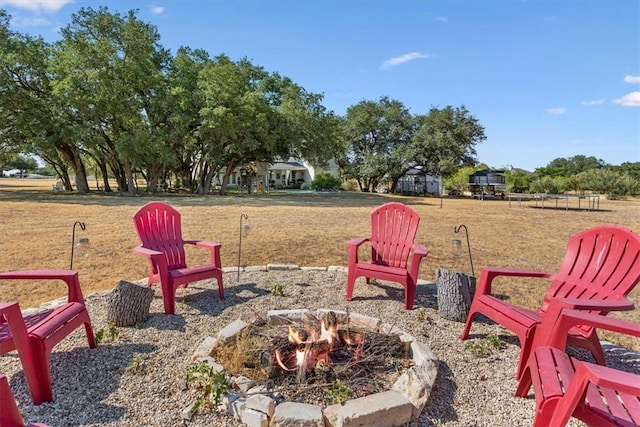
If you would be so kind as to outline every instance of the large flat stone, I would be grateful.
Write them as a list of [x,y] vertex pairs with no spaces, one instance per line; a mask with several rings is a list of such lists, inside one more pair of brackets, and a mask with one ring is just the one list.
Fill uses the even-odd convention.
[[400,426],[410,421],[412,416],[413,406],[411,402],[403,395],[397,391],[390,390],[385,392],[377,393],[367,396],[347,401],[343,406],[338,404],[329,406],[323,412],[326,424],[331,427],[360,427],[365,426],[388,427]]
[[218,339],[223,342],[226,342],[230,338],[240,333],[243,329],[249,325],[248,323],[240,319],[237,319],[226,326],[218,332]]
[[294,402],[284,402],[276,407],[270,426],[271,427],[323,427],[325,426],[321,407],[316,405]]
[[400,393],[410,401],[413,407],[412,412],[412,417],[417,418],[424,408],[430,396],[431,391],[437,375],[438,369],[437,361],[432,360],[424,363],[424,364],[411,367],[398,378],[391,389]]
[[268,310],[267,315],[268,320],[271,324],[276,325],[289,324],[292,320],[299,321],[301,320],[303,315],[309,313],[309,309],[293,309],[289,310]]
[[211,356],[212,351],[216,347],[217,343],[217,339],[213,337],[208,336],[203,340],[194,353],[191,360],[201,360],[206,357]]
[[300,269],[299,265],[293,264],[267,264],[267,271],[281,271],[296,270],[300,270]]
[[240,419],[247,427],[268,427],[269,425],[268,419],[267,415],[261,412],[245,407],[246,408],[242,411]]
[[258,394],[254,395],[247,396],[246,404],[246,408],[255,410],[263,413],[271,417],[272,417],[276,407],[276,403],[275,400],[268,396],[263,394]]

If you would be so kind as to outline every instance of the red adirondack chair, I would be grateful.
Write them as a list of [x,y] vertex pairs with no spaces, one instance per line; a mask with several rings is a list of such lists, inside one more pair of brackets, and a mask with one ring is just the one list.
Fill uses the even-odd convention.
[[[554,274],[541,272],[492,268],[483,268],[465,326],[460,338],[467,339],[475,315],[480,313],[515,333],[518,337],[521,345],[521,353],[517,374],[519,378],[524,365],[528,358],[533,337],[539,324],[551,301],[556,298],[572,298],[572,303],[565,302],[568,307],[583,310],[589,310],[597,314],[604,314],[616,310],[632,310],[634,305],[626,297],[640,280],[640,236],[625,227],[610,225],[605,225],[584,231],[573,236],[569,239],[564,259],[558,272]],[[527,277],[549,279],[551,283],[546,292],[541,308],[537,311],[515,306],[497,298],[491,294],[492,281],[498,276]],[[595,329],[587,325],[571,328],[568,344],[585,348],[590,351],[599,364],[605,364],[604,354]],[[607,304],[596,304],[594,309],[594,302],[606,300]]]
[[24,422],[11,392],[7,378],[5,375],[0,375],[0,427],[49,427],[45,424],[41,423],[31,423],[25,426]]
[[613,318],[565,308],[563,304],[552,303],[539,326],[539,331],[545,331],[535,335],[531,353],[526,363],[516,391],[516,396],[525,397],[533,384],[536,403],[536,413],[533,426],[565,426],[572,416],[581,420],[588,425],[607,426],[640,426],[640,375],[630,373],[574,359],[565,353],[569,331],[579,325],[588,325],[594,328],[601,328],[633,336],[640,337],[640,325]]
[[[347,300],[351,301],[355,281],[358,277],[365,276],[367,285],[372,278],[400,283],[405,289],[405,308],[410,310],[413,306],[420,264],[421,260],[429,254],[427,248],[414,242],[420,219],[417,213],[409,207],[401,203],[393,202],[380,206],[371,213],[371,236],[367,238],[356,238],[347,242],[348,254]],[[358,248],[366,242],[370,242],[371,250],[371,261],[359,261]],[[412,255],[410,266],[406,266],[411,251]]]
[[63,280],[68,286],[68,297],[67,302],[57,307],[29,315],[23,316],[18,303],[0,303],[0,354],[4,354],[14,350],[17,350],[32,397],[34,404],[38,405],[46,401],[53,401],[53,393],[50,375],[50,354],[54,346],[78,327],[84,325],[89,347],[94,349],[96,345],[90,319],[84,301],[80,286],[77,272],[68,270],[33,270],[0,273],[0,280]]
[[[221,244],[198,240],[183,240],[181,226],[181,215],[176,209],[162,202],[150,202],[139,209],[133,217],[137,233],[141,241],[141,245],[135,248],[134,252],[148,258],[150,265],[149,286],[159,282],[161,287],[165,312],[167,314],[175,314],[175,295],[177,287],[186,287],[189,283],[201,280],[213,278],[217,280],[220,299],[224,299],[224,292],[220,256]],[[208,249],[211,256],[209,264],[198,266],[188,267],[184,248],[187,244]]]

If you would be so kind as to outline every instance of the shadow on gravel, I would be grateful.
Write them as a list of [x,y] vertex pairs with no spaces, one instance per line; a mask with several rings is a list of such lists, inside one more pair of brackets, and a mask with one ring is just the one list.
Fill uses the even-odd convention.
[[[46,415],[54,413],[57,420],[65,419],[65,426],[78,426],[99,423],[116,422],[122,419],[126,414],[127,408],[103,403],[110,395],[118,389],[121,376],[126,372],[126,367],[132,363],[134,356],[146,353],[151,353],[157,350],[157,346],[146,344],[118,343],[107,343],[98,345],[95,349],[83,348],[78,348],[68,351],[51,353],[51,374],[54,396],[54,402],[45,403],[39,406],[27,405],[21,407],[30,409],[24,413],[23,417],[47,423]],[[55,398],[63,394],[82,394],[82,398],[86,405],[82,412],[60,414],[65,408],[56,403]],[[19,372],[11,379],[11,387],[18,399],[30,402],[30,395],[27,388],[23,372]]]
[[[392,300],[404,302],[404,288],[399,284],[393,284],[377,281],[370,284],[366,285],[363,280],[358,280],[355,285],[352,300],[355,301],[381,301]],[[435,287],[430,285],[418,285],[416,291],[413,309],[428,308],[437,309],[437,296]],[[384,291],[386,295],[364,296],[358,294],[358,287],[363,287],[368,286],[375,287]]]
[[457,388],[453,372],[445,362],[441,360],[438,367],[438,373],[426,407],[424,408],[423,412],[429,414],[430,420],[434,423],[431,425],[439,425],[443,423],[459,420],[455,409],[454,400]]
[[[201,288],[200,292],[192,293],[181,298],[177,296],[176,301],[186,305],[204,315],[208,315],[217,316],[223,311],[229,308],[269,294],[269,292],[258,287],[257,283],[242,283],[228,287],[225,286],[225,299],[219,301],[217,285],[215,285],[215,289],[207,288],[208,289]],[[199,289],[195,287],[191,289]]]

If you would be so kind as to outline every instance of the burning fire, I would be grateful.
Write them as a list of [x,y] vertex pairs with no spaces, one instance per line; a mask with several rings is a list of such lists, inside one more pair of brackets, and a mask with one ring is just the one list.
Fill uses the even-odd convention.
[[321,322],[321,326],[320,341],[325,340],[331,345],[334,341],[335,336],[336,338],[336,327],[332,326],[328,328],[325,325],[325,323],[323,319]]
[[[278,366],[285,371],[291,372],[312,367],[319,363],[330,365],[332,364],[331,352],[344,350],[357,357],[362,344],[362,339],[354,339],[348,332],[340,329],[334,312],[331,312],[321,320],[318,328],[306,323],[302,332],[289,325],[288,329],[288,339],[290,343],[296,346],[295,352],[291,351],[283,353],[281,349],[275,349],[275,360]],[[347,348],[354,345],[358,347],[352,351]]]

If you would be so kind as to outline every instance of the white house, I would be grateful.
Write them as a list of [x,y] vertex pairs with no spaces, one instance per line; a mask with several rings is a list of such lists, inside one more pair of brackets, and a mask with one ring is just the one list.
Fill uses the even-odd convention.
[[[257,187],[261,182],[265,189],[276,188],[295,187],[299,188],[304,184],[310,184],[317,174],[324,173],[339,177],[339,168],[334,159],[330,160],[325,168],[314,166],[307,161],[291,157],[286,161],[278,160],[272,163],[265,163],[261,162],[257,164],[256,176],[252,177],[253,185]],[[246,177],[246,169],[241,167],[236,169],[232,174],[229,181],[229,186],[234,187],[241,185],[245,185]],[[222,180],[222,173],[218,178],[221,183]]]

